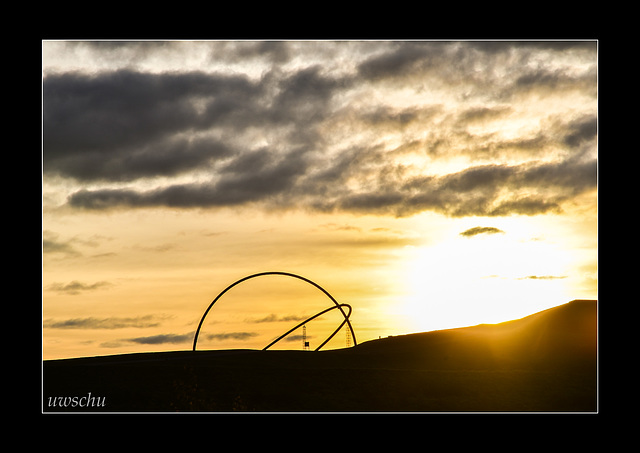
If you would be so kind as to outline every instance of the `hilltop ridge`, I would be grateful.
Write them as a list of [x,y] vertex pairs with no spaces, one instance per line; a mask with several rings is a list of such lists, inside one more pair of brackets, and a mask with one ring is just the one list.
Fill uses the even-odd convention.
[[500,366],[549,366],[563,362],[565,366],[569,363],[584,365],[595,365],[597,349],[597,300],[575,300],[568,303],[555,307],[518,319],[495,324],[482,324],[474,326],[394,336],[362,343],[358,347],[359,353],[370,349],[380,357],[395,357],[396,362],[402,356],[409,360],[414,361],[414,365],[428,368],[443,365],[442,360],[456,358],[449,362],[449,366],[480,368]]

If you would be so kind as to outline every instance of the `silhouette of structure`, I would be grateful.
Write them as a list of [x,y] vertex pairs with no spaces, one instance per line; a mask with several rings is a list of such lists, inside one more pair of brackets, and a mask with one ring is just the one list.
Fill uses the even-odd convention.
[[306,330],[306,325],[303,325],[303,337],[302,335],[303,350],[309,350],[310,346],[309,341],[307,341]]
[[[198,337],[203,323],[207,315],[215,303],[227,292],[234,287],[247,280],[259,277],[277,275],[290,277],[298,279],[310,284],[324,293],[336,305],[328,308],[309,318],[288,331],[266,346],[263,350],[267,349],[301,326],[306,328],[305,323],[333,309],[339,309],[345,319],[340,325],[315,351],[320,350],[346,323],[354,344],[357,345],[354,331],[349,319],[352,309],[348,304],[339,304],[326,290],[316,283],[306,278],[296,274],[285,272],[271,271],[273,272],[264,272],[250,275],[240,279],[230,285],[217,295],[206,309],[200,321],[194,337],[193,346],[193,351],[196,351]],[[348,307],[348,314],[345,314],[343,307]]]
[[347,323],[352,311],[351,305],[345,304],[339,304],[339,305],[328,308],[308,318],[280,336],[264,348],[262,350],[266,350],[297,329],[301,326],[303,326],[303,347],[308,350],[308,342],[306,338],[306,323],[318,317],[327,312],[339,308],[342,312],[342,307],[347,307],[349,311],[345,316],[345,318],[335,331],[323,342],[314,350],[318,351],[320,349],[338,333],[343,326]]

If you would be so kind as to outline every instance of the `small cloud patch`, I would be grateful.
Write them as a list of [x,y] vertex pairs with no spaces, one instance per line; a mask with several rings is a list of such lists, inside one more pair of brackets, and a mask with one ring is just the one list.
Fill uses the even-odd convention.
[[483,227],[477,226],[479,227],[474,227],[466,230],[460,233],[460,235],[466,237],[470,237],[482,234],[504,234],[504,231],[494,227]]

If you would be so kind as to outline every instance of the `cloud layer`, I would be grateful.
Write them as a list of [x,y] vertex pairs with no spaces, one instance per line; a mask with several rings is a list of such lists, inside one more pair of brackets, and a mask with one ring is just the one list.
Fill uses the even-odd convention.
[[[406,216],[429,210],[456,217],[472,215],[495,216],[514,214],[532,215],[560,211],[564,203],[597,186],[596,43],[421,42],[363,43],[212,43],[209,47],[212,70],[149,71],[132,64],[112,70],[48,72],[43,81],[43,165],[45,178],[63,178],[76,184],[65,203],[72,208],[89,210],[160,207],[187,209],[238,206],[258,206],[265,209],[298,209]],[[102,58],[127,55],[132,62],[148,61],[157,51],[170,52],[172,43],[159,47],[146,42],[113,46],[81,44]],[[224,69],[242,64],[245,71]],[[465,165],[446,167],[454,160]],[[259,74],[245,68],[261,67]]]

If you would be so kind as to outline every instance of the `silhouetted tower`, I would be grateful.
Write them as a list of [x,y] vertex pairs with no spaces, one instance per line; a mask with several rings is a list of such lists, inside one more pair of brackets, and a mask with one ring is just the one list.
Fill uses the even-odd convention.
[[351,343],[352,339],[350,330],[348,326],[345,327],[346,335],[346,348],[351,347]]
[[307,341],[306,329],[306,325],[303,325],[303,336],[302,340],[303,344],[303,350],[309,350],[309,341]]

